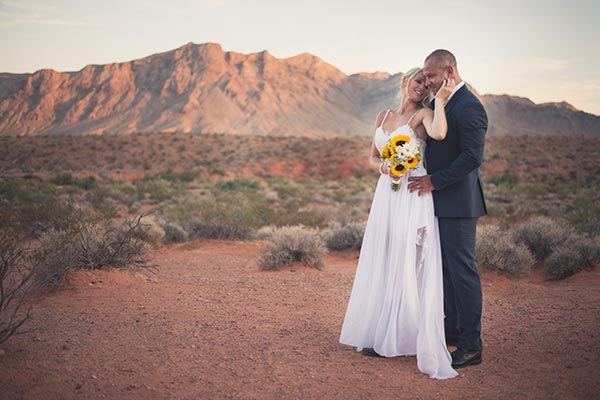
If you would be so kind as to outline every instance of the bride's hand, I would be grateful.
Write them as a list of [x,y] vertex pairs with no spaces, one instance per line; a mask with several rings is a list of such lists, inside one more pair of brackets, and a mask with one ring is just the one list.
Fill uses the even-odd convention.
[[456,85],[455,81],[452,79],[445,79],[442,84],[435,96],[436,100],[438,99],[443,102],[447,100],[454,89]]

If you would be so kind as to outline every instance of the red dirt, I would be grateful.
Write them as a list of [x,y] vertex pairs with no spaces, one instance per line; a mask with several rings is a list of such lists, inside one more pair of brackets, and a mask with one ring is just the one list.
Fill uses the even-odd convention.
[[484,286],[484,364],[459,371],[459,377],[445,381],[435,381],[418,372],[415,358],[372,359],[338,343],[338,337],[356,266],[357,252],[328,254],[323,272],[298,265],[276,272],[258,271],[255,261],[262,243],[198,241],[154,252],[152,258],[160,267],[155,275],[121,271],[79,272],[69,287],[38,301],[34,306],[34,318],[27,326],[30,332],[14,337],[0,346],[0,398],[5,399],[280,399],[431,399],[435,398],[532,399],[592,399],[600,390],[600,274],[597,268],[559,282],[544,282],[538,273],[516,281],[486,271],[481,278]]

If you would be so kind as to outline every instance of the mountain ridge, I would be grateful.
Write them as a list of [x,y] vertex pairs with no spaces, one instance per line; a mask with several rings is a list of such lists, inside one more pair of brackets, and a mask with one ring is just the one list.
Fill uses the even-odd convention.
[[[402,73],[392,74],[385,72],[364,72],[348,75],[309,52],[286,58],[276,58],[266,50],[247,54],[226,51],[217,43],[194,44],[190,42],[178,48],[127,62],[89,65],[78,71],[60,72],[50,69],[42,69],[30,74],[0,73],[0,135],[61,134],[124,134],[136,132],[226,132],[239,134],[308,136],[317,137],[371,135],[373,119],[378,111],[395,106]],[[565,102],[535,104],[528,99],[516,96],[486,94],[481,97],[490,118],[489,134],[503,134],[579,135],[600,137],[600,117],[579,110]]]

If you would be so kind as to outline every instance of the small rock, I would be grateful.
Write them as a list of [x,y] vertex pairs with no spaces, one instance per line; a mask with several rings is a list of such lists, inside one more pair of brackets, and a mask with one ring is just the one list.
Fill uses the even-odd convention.
[[91,375],[92,380],[93,379],[97,379],[97,376],[95,375]]
[[5,350],[1,349],[0,350],[0,356],[3,356],[5,354]]

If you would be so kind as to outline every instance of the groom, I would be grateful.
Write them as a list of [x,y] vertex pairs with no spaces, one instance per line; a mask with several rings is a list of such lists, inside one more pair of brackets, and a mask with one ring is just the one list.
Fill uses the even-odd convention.
[[459,368],[480,364],[482,360],[481,322],[482,306],[482,293],[480,279],[475,263],[475,246],[477,218],[487,213],[479,171],[483,158],[485,137],[488,121],[483,105],[467,88],[458,73],[456,60],[453,54],[446,50],[436,50],[425,59],[423,70],[426,80],[426,86],[435,94],[446,79],[453,79],[457,84],[445,106],[448,128],[446,138],[441,141],[431,140],[426,147],[426,163],[429,176],[410,178],[409,191],[418,190],[419,195],[432,191],[434,201],[435,213],[438,218],[442,251],[445,327],[446,343],[458,346],[452,354],[452,367]]

